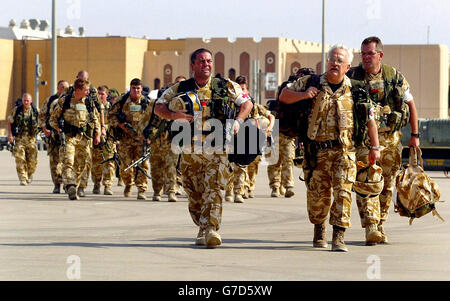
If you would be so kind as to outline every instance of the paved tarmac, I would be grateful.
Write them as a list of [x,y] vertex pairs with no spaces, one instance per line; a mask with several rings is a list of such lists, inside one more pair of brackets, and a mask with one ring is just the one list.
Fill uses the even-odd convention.
[[[265,166],[261,166],[256,185],[256,197],[241,204],[224,202],[222,226],[220,232],[224,243],[216,249],[194,246],[194,240],[198,229],[192,222],[187,210],[187,198],[181,195],[177,203],[168,203],[165,196],[161,202],[137,200],[135,187],[130,198],[123,198],[123,187],[113,186],[114,196],[92,195],[92,183],[87,187],[87,197],[71,202],[65,194],[51,194],[53,187],[50,177],[48,159],[44,151],[39,152],[39,163],[32,185],[19,187],[14,160],[9,152],[0,150],[0,280],[145,280],[184,281],[301,280],[359,280],[366,281],[389,280],[450,280],[450,198],[450,179],[445,177],[442,172],[428,172],[440,186],[443,203],[437,203],[438,212],[448,221],[443,222],[429,214],[408,225],[408,219],[394,213],[393,206],[385,227],[389,236],[390,245],[364,246],[364,232],[360,225],[355,201],[352,208],[352,227],[345,232],[349,253],[336,253],[326,249],[312,249],[313,227],[307,218],[305,187],[297,178],[300,170],[295,168],[296,181],[295,196],[291,198],[271,198]],[[331,248],[331,228],[328,224],[327,234]],[[150,188],[147,195],[150,200],[152,192]]]

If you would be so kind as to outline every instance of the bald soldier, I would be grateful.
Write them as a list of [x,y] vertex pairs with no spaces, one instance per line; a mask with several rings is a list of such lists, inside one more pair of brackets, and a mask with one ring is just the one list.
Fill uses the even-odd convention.
[[[186,122],[190,122],[189,127],[200,124],[201,126],[208,120],[212,122],[217,121],[224,125],[225,120],[230,118],[232,114],[230,108],[235,105],[241,107],[234,121],[230,119],[233,125],[232,133],[237,134],[241,125],[247,117],[253,106],[248,96],[244,95],[239,85],[229,80],[212,77],[213,65],[212,55],[209,50],[201,48],[191,53],[190,66],[194,77],[176,84],[167,89],[157,101],[155,109],[155,113],[162,118],[170,120],[182,120]],[[189,212],[193,221],[199,228],[195,244],[204,245],[208,248],[214,248],[223,243],[218,232],[221,223],[223,194],[229,174],[230,167],[227,154],[223,152],[223,145],[218,145],[218,149],[213,150],[205,148],[206,132],[201,131],[203,126],[200,133],[191,138],[191,142],[202,147],[200,151],[196,150],[192,144],[183,151],[180,165],[183,187],[188,196],[189,204]],[[219,135],[224,135],[222,130]]]
[[28,93],[24,93],[22,96],[22,103],[14,107],[8,118],[8,141],[15,144],[13,154],[15,158],[17,174],[21,185],[24,186],[31,184],[37,165],[37,155],[36,136],[40,130],[38,123],[38,109],[32,105],[32,96]]

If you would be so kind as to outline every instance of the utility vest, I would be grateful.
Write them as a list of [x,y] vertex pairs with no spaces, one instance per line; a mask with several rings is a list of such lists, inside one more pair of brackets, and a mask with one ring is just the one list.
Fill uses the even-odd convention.
[[307,134],[309,139],[317,142],[334,141],[338,140],[340,145],[341,144],[348,148],[354,147],[353,139],[354,125],[353,104],[350,80],[345,78],[342,86],[333,93],[326,82],[325,76],[321,76],[321,83],[322,89],[315,98],[311,113],[309,117]]
[[[64,101],[63,105],[60,119],[59,124],[62,125],[61,130],[65,133],[74,136],[78,134],[85,134],[88,138],[92,138],[94,133],[93,132],[94,128],[90,124],[94,123],[94,116],[95,112],[94,112],[96,105],[92,98],[86,97],[84,101],[85,108],[88,113],[87,119],[83,125],[80,124],[76,125],[73,124],[69,121],[64,118],[64,114],[67,109],[71,108],[71,104],[72,94],[69,89],[69,94],[62,96],[64,97]],[[73,110],[77,110],[76,105],[75,108],[72,108]],[[60,121],[63,120],[63,122]]]
[[16,110],[14,116],[14,121],[12,125],[11,124],[12,132],[13,136],[20,136],[24,135],[35,136],[39,132],[38,121],[38,112],[36,108],[32,104],[30,110],[30,114],[26,116],[24,111],[23,104],[16,107]]
[[[210,87],[211,96],[206,99],[199,100],[197,94],[198,88],[193,77],[179,83],[176,97],[183,102],[183,106],[187,111],[186,113],[197,117],[201,117],[203,121],[214,118],[219,120],[222,123],[225,136],[225,127],[227,119],[234,119],[235,115],[235,107],[234,102],[230,101],[228,94],[227,80],[220,78],[211,78]],[[173,138],[180,131],[171,131],[171,137]],[[194,133],[194,122],[191,122],[191,134]],[[202,134],[206,135],[212,132],[210,131],[202,131]],[[169,129],[172,122],[170,122]],[[190,136],[193,138],[194,134]]]
[[375,120],[376,120],[379,133],[388,133],[392,134],[408,124],[410,114],[408,105],[403,101],[404,93],[402,88],[403,84],[403,78],[399,72],[394,68],[384,64],[382,66],[382,84],[378,87],[371,87],[367,81],[366,77],[366,73],[361,64],[359,66],[351,68],[346,75],[352,79],[352,86],[365,90],[375,108]]

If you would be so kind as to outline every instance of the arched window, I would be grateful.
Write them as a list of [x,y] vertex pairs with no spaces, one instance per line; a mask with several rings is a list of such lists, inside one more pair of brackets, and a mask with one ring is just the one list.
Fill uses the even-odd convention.
[[164,87],[166,87],[170,84],[172,83],[172,66],[170,64],[166,64],[163,69],[164,75]]
[[298,62],[296,61],[291,64],[290,73],[290,75],[295,75],[301,67],[301,64]]
[[[268,52],[265,57],[265,72],[268,73],[276,72],[276,67],[275,54],[272,52]],[[275,98],[276,91],[265,91],[265,98],[267,99],[271,98]]]
[[223,77],[225,70],[225,58],[223,53],[221,52],[219,52],[215,54],[214,59],[214,63],[215,69],[214,74],[220,73]]
[[155,90],[159,90],[161,87],[161,82],[159,78],[155,78],[154,81],[154,88]]
[[234,68],[230,68],[228,72],[228,78],[233,81],[236,79],[236,70]]
[[246,77],[248,82],[250,82],[249,74],[250,72],[250,57],[248,53],[247,52],[243,52],[240,56],[240,74],[238,75],[242,75]]

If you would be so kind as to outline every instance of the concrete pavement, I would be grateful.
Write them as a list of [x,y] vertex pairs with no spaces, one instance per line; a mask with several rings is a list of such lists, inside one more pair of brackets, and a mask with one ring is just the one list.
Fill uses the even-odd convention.
[[[92,195],[92,182],[86,191],[87,197],[70,202],[65,194],[53,194],[46,152],[40,151],[38,168],[31,186],[19,186],[13,158],[9,152],[0,150],[0,280],[165,280],[169,281],[214,280],[396,280],[450,280],[450,198],[450,179],[444,177],[443,172],[428,172],[440,186],[443,203],[437,203],[437,209],[446,222],[442,222],[430,214],[414,221],[410,227],[407,218],[398,216],[392,209],[386,227],[391,244],[369,247],[364,245],[364,232],[360,225],[355,201],[352,210],[352,227],[345,232],[349,253],[331,253],[331,225],[327,230],[330,248],[320,250],[312,248],[313,227],[307,217],[304,183],[296,179],[295,196],[291,198],[271,198],[265,166],[261,166],[256,185],[256,198],[245,200],[244,204],[224,203],[222,226],[220,232],[224,243],[216,249],[207,249],[193,245],[198,230],[188,214],[186,197],[182,195],[177,203],[168,203],[165,196],[161,202],[136,200],[136,188],[129,199],[123,198],[123,187],[113,186],[114,196]],[[299,169],[295,168],[295,174],[298,179]],[[146,195],[151,198],[151,187]]]

